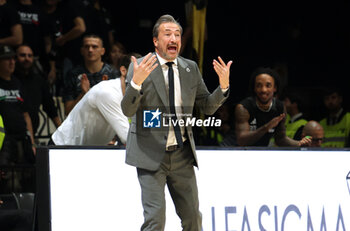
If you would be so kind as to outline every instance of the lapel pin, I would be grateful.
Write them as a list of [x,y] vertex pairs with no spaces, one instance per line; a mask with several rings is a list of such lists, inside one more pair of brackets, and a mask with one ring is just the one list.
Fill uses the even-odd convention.
[[186,69],[187,72],[190,72],[190,68],[188,66]]

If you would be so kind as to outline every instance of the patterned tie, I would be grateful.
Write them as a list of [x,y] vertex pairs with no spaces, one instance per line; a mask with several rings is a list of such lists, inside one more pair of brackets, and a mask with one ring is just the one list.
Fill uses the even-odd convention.
[[[168,73],[169,91],[169,95],[170,113],[173,115],[172,118],[173,121],[177,121],[177,118],[175,108],[175,104],[174,85],[174,75],[172,65],[175,63],[171,62],[167,62],[166,64],[169,68]],[[175,136],[178,144],[181,147],[183,147],[183,144],[182,137],[179,125],[178,126],[178,122],[174,127]]]

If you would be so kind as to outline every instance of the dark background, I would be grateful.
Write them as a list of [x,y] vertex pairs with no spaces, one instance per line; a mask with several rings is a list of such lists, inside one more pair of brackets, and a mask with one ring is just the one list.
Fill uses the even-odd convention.
[[[276,68],[280,73],[284,86],[298,88],[308,104],[308,108],[314,119],[318,119],[323,116],[322,100],[323,89],[334,85],[344,90],[345,108],[349,99],[349,76],[348,69],[350,61],[349,55],[350,47],[350,1],[341,0],[320,2],[297,1],[237,1],[209,0],[207,8],[207,28],[208,38],[205,44],[203,77],[210,91],[218,86],[217,77],[212,68],[212,60],[219,55],[226,61],[233,60],[230,79],[231,89],[229,102],[233,105],[248,95],[248,85],[250,76],[255,67],[262,66]],[[112,14],[116,32],[116,39],[122,42],[129,52],[137,52],[143,55],[153,50],[152,37],[152,27],[156,20],[163,14],[170,14],[180,21],[183,27],[187,27],[184,6],[185,1],[123,1],[106,1],[102,1]]]

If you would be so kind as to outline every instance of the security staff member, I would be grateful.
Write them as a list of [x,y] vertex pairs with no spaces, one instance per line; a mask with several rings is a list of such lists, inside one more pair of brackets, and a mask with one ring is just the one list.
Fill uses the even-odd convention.
[[350,113],[345,111],[342,106],[343,100],[340,90],[333,88],[329,88],[325,94],[324,99],[324,104],[328,112],[327,117],[321,120],[320,123],[324,129],[324,133],[325,137],[322,147],[338,147],[336,148],[349,147],[350,145],[349,139],[350,129]]
[[0,150],[1,150],[5,136],[5,130],[1,114],[0,117]]

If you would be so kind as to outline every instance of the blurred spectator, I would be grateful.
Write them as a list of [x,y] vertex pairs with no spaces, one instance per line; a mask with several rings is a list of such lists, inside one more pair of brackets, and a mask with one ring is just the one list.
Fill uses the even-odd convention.
[[324,132],[323,127],[316,121],[312,120],[308,122],[307,122],[303,128],[301,136],[302,138],[308,136],[310,136],[312,141],[310,146],[313,147],[321,147],[322,144],[324,139]]
[[295,140],[300,140],[302,139],[301,135],[304,125],[309,121],[307,121],[303,112],[303,102],[306,99],[302,99],[301,95],[297,93],[297,92],[290,89],[285,91],[281,98],[283,100],[288,116],[286,120],[286,135],[291,138]]
[[269,68],[259,68],[252,73],[250,84],[250,89],[253,95],[243,100],[236,106],[235,113],[235,127],[237,139],[237,143],[242,146],[268,146],[270,140],[273,136],[277,146],[306,146],[311,143],[311,139],[305,138],[300,141],[294,140],[286,136],[285,121],[285,109],[282,102],[275,97],[279,89],[279,77],[276,71]]
[[23,88],[24,93],[26,97],[27,102],[30,106],[29,114],[31,118],[33,127],[33,133],[36,134],[39,124],[39,113],[40,105],[42,105],[43,109],[54,124],[56,128],[61,124],[61,120],[58,116],[57,109],[53,100],[53,96],[49,91],[49,87],[47,82],[42,72],[32,65],[34,61],[32,49],[26,45],[22,45],[17,48],[16,53],[17,59],[15,71],[15,76],[21,81]]
[[108,54],[112,45],[115,41],[114,34],[115,32],[112,25],[112,18],[110,12],[102,5],[101,1],[97,0],[83,0],[83,3],[86,7],[85,21],[86,23],[86,34],[95,34],[99,36],[103,41],[106,52]]
[[18,46],[19,45],[23,42],[23,33],[22,26],[20,23],[19,16],[17,13],[15,8],[8,4],[6,0],[0,0],[0,45]]
[[342,93],[339,89],[332,87],[327,87],[324,97],[324,104],[327,111],[327,116],[320,121],[320,123],[324,129],[325,139],[321,147],[340,147],[338,148],[346,147],[350,146],[349,138],[350,139],[349,132],[350,134],[350,113],[344,110],[343,105],[343,98]]
[[44,0],[42,5],[43,15],[46,20],[45,25],[46,29],[44,31],[47,33],[44,35],[45,45],[45,52],[47,55],[48,61],[47,59],[48,66],[46,66],[47,78],[49,84],[53,91],[53,95],[59,95],[61,90],[63,87],[62,70],[63,72],[63,62],[62,51],[58,47],[56,43],[56,38],[60,37],[63,32],[61,14],[59,4],[60,0]]
[[119,65],[121,56],[125,55],[126,54],[126,50],[123,44],[119,42],[116,42],[112,44],[108,59],[109,59],[109,63],[115,68],[118,70],[119,70],[120,64]]
[[[0,164],[21,164],[34,163],[34,155],[35,151],[33,131],[30,117],[28,112],[29,110],[25,100],[20,81],[12,75],[15,69],[15,53],[12,48],[6,45],[0,45],[0,114],[2,115],[5,129],[5,139],[0,154]],[[8,171],[4,179],[2,180],[0,190],[5,191],[11,191],[11,179],[16,178],[15,176],[11,176]],[[27,178],[19,182],[16,188],[18,190],[23,190],[22,186],[28,182]]]
[[43,17],[42,11],[39,6],[33,3],[32,0],[16,0],[15,6],[18,13],[23,30],[23,43],[29,45],[32,49],[34,54],[35,60],[34,58],[35,63],[38,67],[42,69],[42,64],[46,62],[45,51],[44,35],[45,35],[44,29],[46,28],[44,25],[45,20]]
[[62,73],[64,80],[69,70],[78,65],[83,61],[80,54],[80,48],[82,39],[82,35],[86,32],[86,24],[84,18],[85,15],[84,8],[80,0],[62,0],[59,5],[59,17],[61,22],[61,26],[62,30],[56,35],[55,44],[62,54]]
[[[126,84],[126,76],[130,62],[131,62],[131,55],[122,55],[120,58],[119,64],[119,68],[121,83],[122,91],[123,95],[125,94]],[[140,57],[135,57],[138,58]]]
[[102,61],[102,57],[105,52],[101,38],[95,35],[86,35],[83,39],[83,43],[81,47],[81,54],[84,60],[84,65],[79,65],[71,70],[64,81],[65,84],[64,89],[63,99],[65,106],[65,112],[67,116],[72,109],[89,90],[93,86],[103,80],[110,79],[114,79],[119,77],[118,72],[108,64],[107,64]]
[[203,145],[210,146],[235,146],[236,144],[234,130],[233,120],[231,106],[226,102],[220,107],[218,109],[214,115],[214,117],[221,120],[221,126],[219,127],[207,127],[203,132],[205,136],[203,141],[201,141],[202,146]]
[[[2,147],[4,141],[5,135],[5,130],[2,117],[0,113],[0,149],[1,151]],[[0,179],[1,177],[1,170],[0,172]]]

